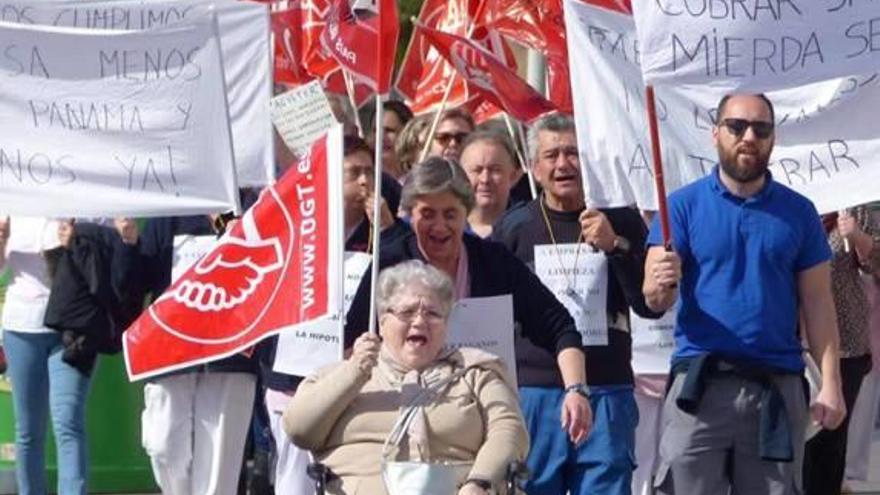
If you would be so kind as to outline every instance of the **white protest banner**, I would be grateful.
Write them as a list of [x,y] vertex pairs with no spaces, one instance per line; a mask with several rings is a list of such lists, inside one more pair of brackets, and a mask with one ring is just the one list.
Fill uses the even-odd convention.
[[[657,210],[643,81],[640,76],[639,59],[640,48],[631,16],[571,0],[564,0],[575,114],[583,177],[591,201],[597,206],[618,206],[635,205],[650,210]],[[768,94],[776,109],[777,136],[770,166],[775,180],[809,197],[822,213],[880,199],[880,188],[874,187],[880,180],[880,136],[875,131],[876,109],[880,107],[880,74],[872,73],[823,82]],[[717,103],[726,91],[711,85],[656,88],[657,114],[660,127],[666,188],[672,191],[709,173],[718,159],[711,134]]]
[[207,9],[189,22],[149,31],[113,32],[0,23],[0,137],[0,211],[44,216],[147,216],[193,214],[239,209],[216,19],[212,9]]
[[677,311],[673,308],[666,312],[662,318],[654,320],[643,318],[630,309],[630,322],[632,342],[632,364],[633,372],[637,374],[668,374],[670,369],[672,352],[674,348],[674,333]]
[[218,241],[218,237],[211,235],[176,235],[173,239],[173,244],[171,274],[171,282],[172,284],[192,266],[211,250]]
[[534,249],[535,273],[543,283],[569,311],[582,338],[582,345],[599,346],[608,345],[607,293],[608,281],[608,261],[604,253],[594,252],[592,248],[582,243],[572,244],[536,245]]
[[642,69],[646,82],[658,86],[678,84],[711,84],[725,87],[729,90],[762,92],[793,87],[820,81],[880,69],[880,9],[876,0],[632,0],[633,14],[643,49],[641,53]]
[[513,380],[517,379],[514,346],[514,333],[513,300],[511,295],[462,299],[456,302],[449,317],[446,341],[446,348],[473,347],[500,356],[506,365]]
[[44,0],[40,1],[0,0],[0,20],[17,23],[104,30],[145,30],[172,25],[191,18],[204,10],[197,7],[213,5],[217,13],[222,58],[238,183],[241,187],[266,185],[274,180],[274,153],[271,123],[267,118],[272,90],[272,66],[269,33],[269,20],[268,5],[253,2],[230,0]]
[[[298,376],[307,376],[322,367],[341,360],[343,356],[344,319],[339,317],[331,317],[298,326],[279,335],[273,367],[273,371]],[[358,252],[345,252],[344,270],[345,278],[343,285],[343,314],[347,314],[354,296],[367,269],[373,258],[369,254]]]
[[298,156],[317,138],[324,134],[336,121],[320,82],[315,80],[271,99],[271,115],[278,132],[292,152]]

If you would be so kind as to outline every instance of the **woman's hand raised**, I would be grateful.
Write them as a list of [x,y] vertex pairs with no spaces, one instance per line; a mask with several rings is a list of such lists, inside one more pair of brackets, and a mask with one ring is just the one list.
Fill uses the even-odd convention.
[[362,373],[369,374],[377,363],[378,355],[381,343],[381,341],[378,336],[369,332],[365,332],[361,336],[357,338],[353,346],[352,353],[349,360],[356,364]]

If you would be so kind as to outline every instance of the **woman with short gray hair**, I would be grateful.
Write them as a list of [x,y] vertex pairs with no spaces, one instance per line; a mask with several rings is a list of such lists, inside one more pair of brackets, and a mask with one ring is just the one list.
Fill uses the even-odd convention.
[[[367,493],[372,494],[394,493],[394,473],[385,466],[401,461],[419,463],[449,473],[455,486],[442,494],[481,495],[500,493],[508,464],[523,459],[529,445],[513,382],[508,378],[505,366],[497,356],[473,348],[446,349],[447,320],[453,304],[453,283],[445,273],[419,260],[410,260],[383,270],[379,277],[377,300],[380,339],[369,332],[359,336],[348,359],[303,381],[284,415],[285,429],[297,446],[308,449],[337,476],[327,487],[328,493],[343,494]],[[398,493],[441,493],[409,485],[410,491]],[[402,417],[411,419],[401,427],[397,424]],[[391,434],[400,428],[403,436]]]

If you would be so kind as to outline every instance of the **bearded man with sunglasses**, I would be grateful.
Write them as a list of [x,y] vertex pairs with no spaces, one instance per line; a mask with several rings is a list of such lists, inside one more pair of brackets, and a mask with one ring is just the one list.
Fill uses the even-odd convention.
[[802,374],[804,367],[798,330],[799,309],[811,353],[823,371],[820,391],[809,411],[815,424],[834,430],[845,416],[838,363],[838,334],[830,282],[830,252],[817,211],[809,200],[773,180],[768,168],[775,137],[773,105],[764,95],[726,95],[719,103],[712,135],[720,160],[709,176],[676,191],[669,197],[670,245],[665,247],[657,220],[649,233],[643,292],[648,306],[655,311],[667,310],[680,298],[671,376],[663,409],[663,430],[654,484],[662,494],[716,494],[721,493],[800,494],[804,436],[809,414]]

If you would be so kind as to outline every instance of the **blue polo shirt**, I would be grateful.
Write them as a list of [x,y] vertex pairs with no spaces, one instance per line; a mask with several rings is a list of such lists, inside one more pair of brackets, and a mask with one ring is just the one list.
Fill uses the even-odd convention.
[[[679,305],[673,359],[691,357],[708,352],[796,372],[803,370],[800,341],[797,334],[798,310],[797,274],[832,258],[820,218],[813,204],[805,197],[774,181],[768,172],[766,184],[754,197],[743,199],[732,195],[721,183],[717,165],[710,175],[674,192],[668,199],[671,232],[674,248],[682,260],[683,277],[680,284]],[[647,241],[648,245],[663,245],[659,218],[655,218]]]

